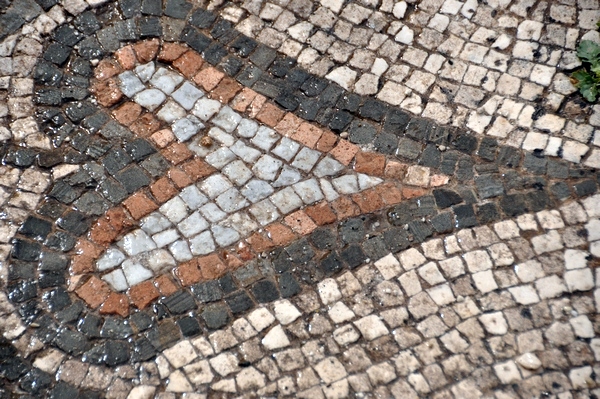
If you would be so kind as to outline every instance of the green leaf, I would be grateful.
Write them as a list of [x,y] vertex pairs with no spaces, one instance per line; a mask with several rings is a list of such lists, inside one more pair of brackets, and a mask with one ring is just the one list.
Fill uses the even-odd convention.
[[590,40],[584,40],[580,42],[577,50],[577,54],[579,58],[587,62],[592,63],[596,62],[600,56],[600,45]]
[[597,27],[600,28],[600,19],[596,24]]
[[576,71],[571,74],[571,78],[575,80],[574,81],[573,84],[577,87],[579,87],[579,83],[590,80],[594,80],[593,79],[589,73],[586,70],[582,69]]
[[598,83],[594,77],[584,70],[578,70],[570,76],[575,80],[574,85],[578,88],[580,92],[587,101],[594,102],[599,94]]
[[594,84],[594,85],[583,87],[580,88],[580,92],[587,101],[591,102],[595,102],[599,93],[597,85]]
[[600,62],[596,62],[591,65],[590,70],[597,76],[593,77],[596,82],[600,82]]

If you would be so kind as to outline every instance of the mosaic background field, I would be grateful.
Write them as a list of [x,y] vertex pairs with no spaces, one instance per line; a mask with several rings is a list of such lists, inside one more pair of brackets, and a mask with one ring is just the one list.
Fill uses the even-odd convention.
[[[187,2],[183,0],[29,0],[0,2],[0,274],[0,373],[2,397],[202,398],[207,397],[586,398],[599,396],[600,217],[598,109],[579,98],[567,75],[579,65],[573,49],[581,39],[600,40],[594,21],[600,18],[598,1],[370,1]],[[266,182],[260,190],[246,186],[254,178]],[[147,258],[136,252],[164,248]]]

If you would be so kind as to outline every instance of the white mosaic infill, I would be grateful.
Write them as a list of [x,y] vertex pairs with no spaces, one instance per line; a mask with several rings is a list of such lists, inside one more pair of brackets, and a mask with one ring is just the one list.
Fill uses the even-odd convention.
[[[183,262],[231,245],[249,236],[254,232],[305,206],[324,200],[331,202],[343,195],[353,194],[378,185],[383,179],[354,172],[326,154],[310,148],[279,134],[271,128],[243,117],[229,107],[206,97],[205,92],[173,70],[160,67],[151,62],[119,75],[122,92],[169,124],[178,141],[187,143],[188,148],[215,168],[217,172],[182,190],[177,196],[163,204],[157,211],[141,219],[140,228],[128,234],[105,252],[96,263],[97,271],[105,274],[102,278],[118,291],[123,291],[174,267],[177,262]],[[214,144],[206,148],[199,143],[204,134],[212,138]]]

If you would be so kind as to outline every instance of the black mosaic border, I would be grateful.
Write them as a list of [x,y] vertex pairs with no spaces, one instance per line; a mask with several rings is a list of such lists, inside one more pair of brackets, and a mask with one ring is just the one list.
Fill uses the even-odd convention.
[[[47,169],[62,162],[83,165],[83,171],[55,183],[46,202],[22,225],[14,242],[8,291],[11,300],[18,305],[22,319],[36,329],[34,334],[44,342],[94,364],[115,365],[146,360],[181,338],[225,326],[230,318],[253,308],[256,304],[296,295],[306,283],[310,285],[345,268],[351,269],[367,258],[374,259],[421,242],[434,235],[493,222],[502,218],[547,208],[569,197],[584,197],[596,192],[600,177],[595,170],[576,167],[565,162],[501,145],[487,137],[480,139],[408,114],[377,100],[348,93],[335,84],[305,72],[294,61],[234,31],[232,24],[203,9],[194,10],[185,0],[167,0],[164,13],[159,0],[119,0],[119,8],[125,19],[111,22],[106,17],[113,2],[100,7],[97,13],[86,11],[69,24],[58,27],[35,73],[42,124],[58,149],[42,152],[10,145],[1,149],[2,162],[23,168],[34,164]],[[337,132],[347,131],[350,142],[371,146],[385,155],[397,154],[400,160],[419,163],[455,177],[464,187],[454,190],[440,188],[431,195],[406,201],[388,211],[345,220],[336,230],[326,226],[270,255],[273,261],[257,260],[219,280],[198,285],[161,300],[148,311],[136,312],[127,318],[101,317],[87,310],[80,299],[72,302],[64,287],[68,259],[62,254],[71,251],[76,239],[66,231],[82,236],[88,231],[91,220],[107,206],[119,203],[130,190],[143,186],[144,177],[161,175],[164,162],[144,139],[128,142],[132,135],[87,100],[91,67],[89,60],[117,50],[122,43],[166,35],[171,42],[180,39],[202,54],[208,62],[223,69],[241,83],[274,100],[282,108]],[[35,395],[44,391],[50,385],[27,386],[28,376],[43,373],[18,359],[9,367],[3,359],[0,372],[9,382],[21,379],[21,388]],[[128,157],[138,179],[120,181],[112,178],[99,185],[97,180],[102,174],[111,175],[111,164],[117,168]],[[202,308],[195,301],[208,304],[202,314],[184,315],[189,311]],[[374,232],[369,229],[375,219],[381,228]],[[516,173],[519,169],[530,171],[523,179]],[[55,0],[47,0],[44,7],[50,7]],[[368,230],[370,239],[360,243]],[[81,211],[69,209],[75,203]],[[110,147],[116,141],[120,148]]]

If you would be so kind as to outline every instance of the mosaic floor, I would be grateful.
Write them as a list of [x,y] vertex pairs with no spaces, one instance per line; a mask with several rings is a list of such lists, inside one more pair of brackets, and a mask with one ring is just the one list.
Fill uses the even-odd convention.
[[600,105],[585,103],[568,78],[580,64],[575,51],[580,40],[599,41],[599,0],[351,0],[212,0],[0,0],[0,398],[347,398],[537,398],[578,399],[600,397]]

